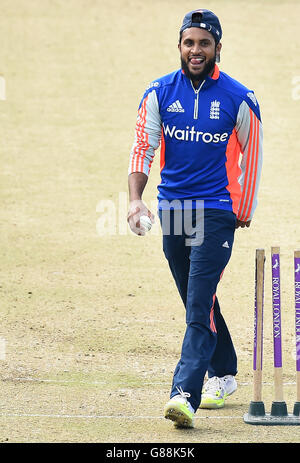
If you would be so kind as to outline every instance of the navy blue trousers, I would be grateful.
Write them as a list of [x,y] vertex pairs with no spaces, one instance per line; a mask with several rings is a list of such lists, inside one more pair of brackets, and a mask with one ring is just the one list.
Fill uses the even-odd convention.
[[[209,377],[215,376],[236,375],[237,371],[237,358],[230,334],[221,312],[218,300],[216,296],[217,286],[224,270],[230,258],[234,239],[236,216],[230,211],[211,209],[204,209],[201,225],[203,229],[203,241],[193,245],[187,244],[186,240],[196,238],[192,231],[185,230],[182,211],[172,210],[168,212],[170,220],[163,220],[163,212],[159,211],[163,234],[163,249],[180,295],[186,309],[186,330],[183,341],[180,359],[175,369],[170,397],[178,394],[177,387],[182,387],[183,391],[191,394],[189,401],[196,411],[201,401],[201,394],[204,378],[207,371]],[[196,210],[191,211],[193,223],[195,227]],[[177,230],[180,223],[182,223],[181,232]]]

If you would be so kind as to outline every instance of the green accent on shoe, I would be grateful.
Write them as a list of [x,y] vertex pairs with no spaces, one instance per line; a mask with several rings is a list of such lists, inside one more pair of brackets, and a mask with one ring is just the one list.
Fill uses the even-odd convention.
[[200,405],[200,408],[205,409],[214,409],[223,408],[225,404],[225,398],[216,399],[208,398],[209,397],[205,398],[206,397],[202,398]]
[[202,393],[202,399],[200,404],[200,408],[212,409],[216,409],[224,407],[225,403],[225,399],[236,391],[237,387],[236,381],[233,376],[229,375],[222,377],[217,377],[215,376],[208,379],[203,388]]
[[164,409],[164,415],[166,419],[173,421],[176,427],[187,428],[194,428],[194,422],[193,418],[194,414],[189,410],[187,405],[179,402],[175,400],[170,400],[166,405]]

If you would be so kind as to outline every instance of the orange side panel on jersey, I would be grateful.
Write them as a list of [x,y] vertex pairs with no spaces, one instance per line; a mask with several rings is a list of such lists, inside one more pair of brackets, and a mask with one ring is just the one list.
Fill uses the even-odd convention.
[[229,139],[227,146],[226,152],[226,156],[227,160],[225,165],[227,174],[228,182],[227,190],[229,191],[232,202],[233,213],[237,214],[240,200],[241,196],[241,187],[238,181],[238,179],[241,173],[241,170],[239,166],[239,158],[241,150],[240,145],[238,141],[235,128]]
[[251,182],[253,187],[251,189],[251,195],[248,210],[251,211],[255,192],[255,188],[254,188],[256,181],[258,164],[259,150],[259,121],[255,115],[255,144],[254,146],[255,154],[253,162],[254,166],[254,172],[252,173]]
[[160,159],[160,172],[162,171],[165,165],[165,141],[164,136],[163,129],[162,127],[161,138],[161,142]]
[[[249,108],[250,116],[250,133],[249,146],[248,161],[246,167],[245,175],[244,180],[244,184],[249,177],[249,173],[252,169],[253,159],[252,153],[253,155],[253,146],[255,143],[254,138],[255,140],[254,133],[254,127],[253,129],[254,120],[253,122],[254,117],[252,112]],[[240,212],[241,214],[239,219],[243,221],[245,217],[245,211],[247,208],[247,198],[244,197],[246,195],[243,195],[243,196],[241,204],[244,204],[243,208]]]
[[240,220],[245,221],[249,219],[247,216],[247,211],[251,211],[253,200],[255,187],[254,189],[253,187],[255,184],[257,173],[258,156],[259,144],[259,121],[249,107],[250,117],[250,136],[248,158],[245,175],[244,182],[244,186],[247,182],[248,189],[246,198],[242,198],[243,208],[240,213]]

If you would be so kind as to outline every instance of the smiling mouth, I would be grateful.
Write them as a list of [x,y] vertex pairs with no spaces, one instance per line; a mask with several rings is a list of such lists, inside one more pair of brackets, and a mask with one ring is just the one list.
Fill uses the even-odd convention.
[[194,56],[190,58],[189,61],[192,65],[193,66],[201,66],[205,61],[205,57],[199,56]]

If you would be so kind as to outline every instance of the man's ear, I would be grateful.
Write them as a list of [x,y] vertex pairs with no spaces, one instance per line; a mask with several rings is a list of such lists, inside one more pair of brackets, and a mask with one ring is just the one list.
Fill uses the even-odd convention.
[[221,45],[220,41],[216,47],[216,62],[219,63],[220,61],[220,55],[222,47],[222,43]]

